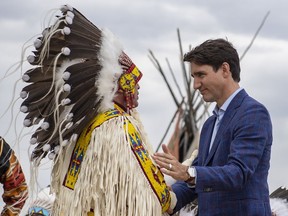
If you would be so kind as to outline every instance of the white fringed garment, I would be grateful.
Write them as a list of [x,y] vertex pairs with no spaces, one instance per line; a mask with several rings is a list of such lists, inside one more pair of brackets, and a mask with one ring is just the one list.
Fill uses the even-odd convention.
[[[56,198],[54,206],[53,215],[86,216],[92,207],[96,216],[157,216],[162,214],[161,206],[156,196],[152,190],[137,161],[131,149],[129,142],[126,141],[126,135],[123,126],[125,116],[121,116],[109,120],[104,123],[93,131],[89,145],[84,159],[81,165],[81,170],[74,190],[64,187],[62,184],[69,165],[70,160],[74,145],[67,146],[59,157],[53,169],[52,184],[52,188],[56,194]],[[143,145],[151,156],[152,151],[151,145],[147,146],[148,143],[141,123],[129,115],[129,120],[138,128],[143,141]]]

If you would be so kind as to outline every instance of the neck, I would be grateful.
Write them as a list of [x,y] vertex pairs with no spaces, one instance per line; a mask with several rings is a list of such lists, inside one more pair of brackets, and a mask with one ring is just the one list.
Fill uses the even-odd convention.
[[115,105],[116,104],[122,109],[126,112],[127,112],[127,107],[125,106],[122,105],[124,104],[118,103],[118,102],[114,100]]
[[124,94],[122,93],[117,92],[114,97],[113,102],[117,104],[119,106],[126,112],[127,112],[127,107],[126,102],[124,96]]
[[223,105],[228,98],[238,89],[240,88],[240,86],[238,82],[233,82],[232,84],[227,87],[224,91],[226,93],[224,93],[222,98],[220,98],[222,99],[216,102],[219,109],[222,105]]

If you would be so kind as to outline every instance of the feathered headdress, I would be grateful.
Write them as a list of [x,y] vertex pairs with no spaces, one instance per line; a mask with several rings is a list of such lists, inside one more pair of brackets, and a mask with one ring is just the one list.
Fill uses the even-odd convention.
[[53,205],[55,199],[55,195],[50,193],[50,186],[48,186],[40,191],[37,196],[37,198],[33,201],[28,210],[28,214],[25,216],[37,215],[50,216],[52,211]]
[[36,51],[33,51],[34,55],[28,56],[28,62],[35,67],[25,72],[22,79],[29,84],[23,88],[20,96],[24,101],[21,106],[20,110],[27,114],[24,120],[24,126],[29,127],[35,125],[39,125],[31,137],[30,143],[35,145],[31,158],[39,162],[44,157],[49,153],[49,158],[53,159],[61,147],[75,141],[85,126],[100,112],[113,108],[113,99],[115,94],[118,89],[123,89],[129,107],[129,99],[133,93],[135,86],[141,77],[141,73],[125,53],[120,43],[112,33],[106,29],[100,30],[77,10],[68,5],[61,6],[62,15],[57,17],[55,23],[44,30],[41,37],[37,38],[34,44]]

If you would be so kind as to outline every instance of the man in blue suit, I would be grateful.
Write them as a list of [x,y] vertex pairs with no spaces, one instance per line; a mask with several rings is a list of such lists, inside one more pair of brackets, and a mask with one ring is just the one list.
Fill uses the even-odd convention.
[[272,140],[272,127],[269,113],[263,105],[248,95],[244,89],[239,86],[240,74],[239,56],[232,44],[222,38],[215,40],[208,40],[195,48],[185,55],[184,60],[191,63],[191,74],[194,79],[194,89],[199,90],[205,102],[217,102],[213,114],[204,124],[200,136],[199,153],[192,166],[188,167],[178,162],[165,145],[163,145],[163,153],[155,153],[154,159],[164,173],[180,181],[171,186],[178,200],[174,213],[197,197],[198,201],[198,210],[199,216],[271,216],[267,178],[270,165],[270,160]]

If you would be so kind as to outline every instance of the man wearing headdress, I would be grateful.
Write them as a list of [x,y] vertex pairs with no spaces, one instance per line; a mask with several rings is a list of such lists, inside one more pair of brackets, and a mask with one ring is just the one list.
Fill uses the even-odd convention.
[[138,115],[135,109],[138,105],[138,96],[139,84],[142,74],[124,51],[118,39],[108,30],[100,30],[75,9],[67,5],[61,8],[62,16],[58,16],[55,24],[46,29],[40,38],[35,41],[35,55],[28,57],[28,61],[36,67],[27,71],[23,76],[23,80],[31,84],[23,88],[21,95],[24,100],[21,107],[21,111],[27,114],[23,125],[29,126],[41,124],[32,136],[30,143],[36,146],[31,157],[36,166],[46,155],[54,161],[51,179],[51,188],[56,197],[52,215],[72,215],[79,216],[83,215],[108,216],[155,216],[164,214],[170,206],[175,204],[175,198],[166,185],[163,175],[152,159],[153,149],[149,143]]
[[1,215],[6,216],[15,216],[20,214],[21,210],[24,205],[26,200],[28,197],[28,191],[26,182],[25,177],[20,164],[14,152],[1,136],[0,138],[0,181],[3,186],[4,192],[2,196],[3,200],[6,204],[3,208]]

